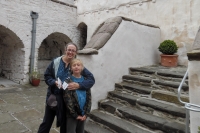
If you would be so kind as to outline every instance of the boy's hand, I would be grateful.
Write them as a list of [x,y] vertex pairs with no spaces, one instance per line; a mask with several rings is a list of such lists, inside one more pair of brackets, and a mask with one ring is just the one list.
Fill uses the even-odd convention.
[[82,121],[82,116],[79,116],[75,119],[80,120]]
[[78,83],[72,82],[68,84],[68,90],[75,90],[79,88],[80,87]]
[[85,114],[82,118],[82,121],[85,121],[87,117],[86,116]]

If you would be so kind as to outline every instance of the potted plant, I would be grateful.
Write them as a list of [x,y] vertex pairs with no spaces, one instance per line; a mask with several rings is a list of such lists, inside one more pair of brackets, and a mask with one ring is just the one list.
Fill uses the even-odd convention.
[[161,65],[163,66],[172,67],[176,67],[178,63],[177,64],[178,60],[178,55],[174,53],[176,53],[178,49],[178,48],[176,44],[173,40],[164,40],[160,45],[158,48],[159,50],[162,54],[160,55],[161,57]]
[[36,70],[33,70],[30,74],[30,81],[33,86],[38,86],[40,82],[40,72],[35,69]]

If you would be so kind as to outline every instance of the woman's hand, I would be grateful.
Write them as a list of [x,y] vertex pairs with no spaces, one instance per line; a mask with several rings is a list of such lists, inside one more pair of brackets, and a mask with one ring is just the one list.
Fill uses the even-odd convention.
[[67,88],[69,89],[67,90],[75,90],[79,88],[80,87],[78,83],[72,82],[70,83],[69,83]]

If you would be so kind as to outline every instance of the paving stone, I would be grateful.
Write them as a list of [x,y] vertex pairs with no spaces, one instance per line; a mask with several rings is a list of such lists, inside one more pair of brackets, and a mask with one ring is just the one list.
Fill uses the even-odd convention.
[[[0,114],[0,124],[7,123],[12,121],[16,121],[16,119],[9,113],[4,113]],[[1,126],[0,125],[0,127],[1,127]],[[1,130],[0,129],[0,131],[1,131]]]
[[32,110],[28,110],[17,113],[15,113],[12,115],[21,121],[21,122],[25,122],[38,119],[41,117],[41,113],[40,113],[34,109],[30,109]]
[[16,97],[14,98],[9,97],[2,99],[9,104],[19,104],[20,102],[27,101],[25,98],[21,97]]
[[141,127],[136,126],[127,121],[123,119],[118,118],[114,116],[104,113],[100,112],[96,110],[94,112],[93,110],[90,116],[91,119],[104,125],[105,125],[115,131],[119,133],[154,133],[151,131],[149,131]]
[[28,110],[31,109],[35,109],[36,110],[42,114],[44,114],[45,110],[45,103],[43,104],[35,104],[26,106],[24,107]]
[[108,130],[101,126],[90,121],[87,121],[85,127],[85,133],[114,133],[112,131]]
[[6,102],[1,99],[0,100],[0,105],[6,103]]
[[34,120],[26,122],[23,123],[25,127],[26,126],[29,130],[30,129],[32,133],[37,133],[37,132],[39,128],[40,123],[42,123],[42,120],[38,119],[36,120]]
[[0,109],[4,112],[12,113],[28,110],[24,108],[25,107],[18,104],[6,104],[2,106],[0,106]]
[[27,132],[28,133],[29,131],[25,126],[17,121],[15,121],[8,123],[0,124],[0,131],[4,131],[2,132],[0,133],[22,133]]

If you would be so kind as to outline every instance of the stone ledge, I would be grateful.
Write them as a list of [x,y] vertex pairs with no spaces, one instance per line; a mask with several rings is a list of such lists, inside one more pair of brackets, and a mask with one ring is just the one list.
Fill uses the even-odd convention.
[[200,61],[200,50],[194,50],[192,51],[187,53],[188,59],[190,61]]

